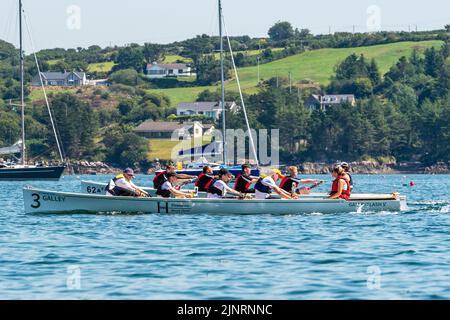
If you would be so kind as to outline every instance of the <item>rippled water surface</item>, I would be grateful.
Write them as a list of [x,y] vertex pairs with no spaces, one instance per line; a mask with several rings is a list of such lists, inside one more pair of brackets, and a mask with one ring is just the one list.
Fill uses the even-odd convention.
[[[388,192],[396,190],[408,196],[409,212],[391,213],[288,215],[193,215],[32,215],[24,213],[22,195],[23,182],[0,182],[0,298],[5,299],[201,299],[371,299],[379,298],[394,299],[425,299],[450,298],[450,176],[410,175],[375,176],[362,175],[355,176],[356,190],[362,192]],[[58,182],[32,182],[33,186],[66,191],[78,191],[81,179],[106,181],[108,177],[96,176],[82,177],[66,176]],[[142,184],[149,184],[150,178],[142,176],[136,180]],[[409,181],[415,181],[416,187],[409,187]]]

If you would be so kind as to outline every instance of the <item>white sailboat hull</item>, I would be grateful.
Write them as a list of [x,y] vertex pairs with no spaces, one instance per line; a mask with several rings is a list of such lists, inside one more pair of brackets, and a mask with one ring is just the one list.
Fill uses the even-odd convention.
[[406,198],[401,198],[397,200],[357,200],[353,201],[314,199],[289,200],[273,199],[267,200],[209,199],[193,199],[155,198],[114,197],[108,196],[52,191],[29,188],[23,188],[25,213],[152,213],[175,214],[231,214],[235,215],[256,214],[286,214],[319,213],[327,214],[334,213],[359,212],[390,211],[400,211],[406,208]]

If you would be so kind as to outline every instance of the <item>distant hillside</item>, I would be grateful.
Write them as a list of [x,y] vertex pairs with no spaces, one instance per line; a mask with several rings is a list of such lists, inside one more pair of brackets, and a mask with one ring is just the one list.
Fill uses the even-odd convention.
[[[278,76],[283,77],[288,77],[289,71],[294,82],[307,79],[318,82],[322,85],[328,84],[331,76],[334,72],[334,67],[352,53],[363,54],[368,59],[374,58],[379,66],[380,72],[384,75],[395,62],[402,56],[409,56],[415,48],[422,52],[426,49],[432,47],[440,47],[444,42],[436,40],[437,41],[407,42],[401,42],[389,44],[363,47],[336,49],[321,49],[306,52],[269,63],[260,66],[260,73],[261,79],[267,79]],[[218,86],[181,88],[150,90],[163,93],[170,97],[173,105],[183,101],[189,102],[195,101],[199,93],[206,89],[217,90]],[[239,69],[239,75],[243,90],[248,93],[254,93],[257,89],[257,67],[245,67]],[[236,80],[230,80],[226,86],[227,90],[237,91]]]

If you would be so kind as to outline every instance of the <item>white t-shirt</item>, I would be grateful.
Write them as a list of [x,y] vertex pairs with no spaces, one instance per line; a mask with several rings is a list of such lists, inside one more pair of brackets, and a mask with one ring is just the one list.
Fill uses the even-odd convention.
[[168,181],[167,181],[163,183],[161,187],[162,190],[169,190],[173,188],[172,184]]
[[220,198],[225,197],[227,191],[232,189],[222,180],[218,180],[212,185],[222,191],[222,196],[220,196],[216,194],[209,193],[207,194],[207,198]]
[[[128,180],[124,178],[120,178],[122,179],[119,179],[114,182],[111,180],[110,188],[112,189],[115,186],[129,190],[133,190],[136,187],[132,181],[128,181]],[[109,193],[107,189],[106,191],[106,195],[108,196],[112,196],[113,195]]]
[[[262,184],[272,189],[277,186],[275,182],[272,177],[269,176],[262,179],[261,182]],[[265,199],[270,196],[266,193],[263,193],[255,189],[255,198],[258,199]]]

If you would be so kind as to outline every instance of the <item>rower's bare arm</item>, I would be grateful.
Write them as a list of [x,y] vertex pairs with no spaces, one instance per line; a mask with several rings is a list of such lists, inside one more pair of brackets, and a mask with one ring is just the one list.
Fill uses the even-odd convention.
[[231,193],[238,196],[242,196],[242,193],[236,190],[229,187],[227,188],[227,192]]
[[196,176],[195,176],[184,174],[177,174],[177,177],[183,179],[193,179],[198,177]]
[[293,199],[293,197],[289,193],[282,189],[278,187],[276,187],[274,188],[277,193],[284,199]]
[[192,181],[192,179],[188,178],[184,178],[180,179],[177,179],[176,182],[179,183],[191,183]]
[[304,179],[300,180],[301,185],[302,184],[308,184],[306,185],[314,184],[312,185],[316,184],[320,184],[323,183],[323,180],[313,179]]
[[186,193],[178,190],[174,188],[172,188],[168,190],[176,197],[185,198],[191,198],[192,196],[192,194]]

